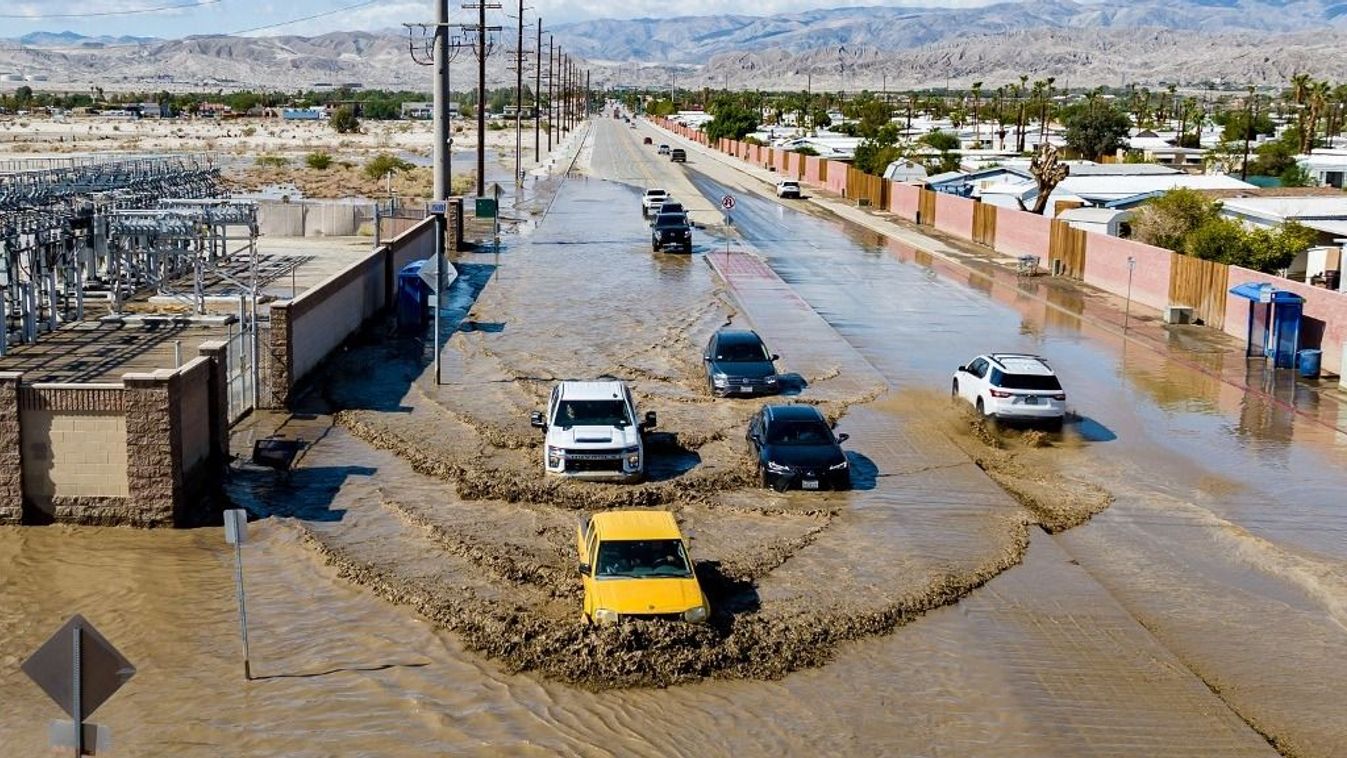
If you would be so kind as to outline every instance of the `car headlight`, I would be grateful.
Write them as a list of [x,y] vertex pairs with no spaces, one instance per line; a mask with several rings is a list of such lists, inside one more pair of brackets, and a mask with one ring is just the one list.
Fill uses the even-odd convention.
[[849,460],[844,460],[839,463],[830,466],[829,469],[834,471],[847,469],[849,466]]
[[724,386],[728,384],[728,375],[721,373],[716,373],[712,375],[713,383],[717,386]]
[[706,621],[709,616],[709,610],[706,605],[699,605],[684,612],[683,617],[685,621],[693,623],[700,623]]
[[639,469],[641,462],[641,451],[639,447],[631,447],[623,450],[624,460],[628,469],[633,470]]
[[772,461],[768,461],[766,465],[769,472],[779,474],[787,474],[792,473],[792,468],[789,466],[776,463]]
[[767,376],[764,380],[766,384],[772,385],[778,383],[778,377],[774,376]]
[[562,462],[562,450],[559,448],[551,446],[547,446],[546,450],[547,464],[550,468],[555,468],[560,466]]
[[620,614],[613,610],[602,608],[594,610],[593,617],[596,623],[603,624],[610,624],[617,623],[620,619]]

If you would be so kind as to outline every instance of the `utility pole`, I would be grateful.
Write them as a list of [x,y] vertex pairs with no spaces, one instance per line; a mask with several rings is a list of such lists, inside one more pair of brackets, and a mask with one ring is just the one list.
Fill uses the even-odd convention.
[[477,36],[475,41],[478,61],[477,143],[478,141],[476,191],[478,197],[485,196],[485,166],[486,96],[486,63],[489,52],[489,36],[491,31],[499,31],[501,27],[488,27],[486,23],[487,9],[501,9],[501,3],[487,0],[477,0],[476,2],[465,4],[463,10],[478,10],[478,24],[463,28],[473,31]]
[[1252,136],[1254,113],[1253,105],[1255,89],[1252,84],[1248,88],[1249,95],[1246,101],[1246,107],[1245,111],[1246,119],[1246,124],[1244,144],[1243,159],[1241,166],[1241,180],[1247,179],[1247,172],[1250,153],[1250,144]]
[[541,66],[542,19],[538,18],[537,26],[536,57],[535,72],[535,85],[533,93],[533,107],[535,126],[534,132],[535,142],[535,163],[541,163],[540,150],[540,126],[541,82],[542,64]]
[[554,53],[554,35],[549,33],[548,72],[548,97],[547,101],[549,113],[548,119],[549,125],[547,136],[547,142],[549,153],[553,150],[553,133],[556,128],[555,107],[555,76]]
[[522,118],[523,96],[522,92],[523,78],[523,60],[524,0],[519,0],[518,7],[519,16],[517,20],[516,80],[515,147],[515,187],[522,187],[523,182],[522,161]]
[[433,152],[434,166],[434,188],[433,199],[439,201],[445,200],[450,196],[452,183],[449,142],[451,135],[448,107],[450,95],[448,81],[448,71],[450,66],[448,25],[449,19],[449,0],[436,0],[437,7],[434,55],[436,78],[433,96],[433,128],[435,143]]

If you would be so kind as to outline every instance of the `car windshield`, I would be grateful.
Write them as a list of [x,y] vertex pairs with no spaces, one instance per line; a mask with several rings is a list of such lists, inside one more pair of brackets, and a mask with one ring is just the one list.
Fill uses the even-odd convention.
[[625,427],[631,424],[624,401],[619,400],[564,400],[559,404],[554,423],[563,428],[569,428],[575,426],[606,426]]
[[682,214],[662,214],[657,217],[655,224],[656,228],[681,228],[687,226],[687,222],[686,217]]
[[1054,375],[1010,374],[994,371],[991,384],[1006,389],[1048,391],[1058,391],[1062,389],[1058,378]]
[[833,440],[830,428],[822,421],[794,420],[788,421],[778,421],[770,424],[768,443],[780,445],[809,445],[832,444]]
[[716,361],[735,363],[740,362],[762,362],[770,360],[770,356],[761,342],[721,342],[717,348]]
[[647,190],[646,195],[649,198],[660,198],[667,197],[667,192],[664,190]]
[[655,578],[685,578],[693,575],[681,540],[673,539],[658,540],[636,540],[602,541],[597,552],[596,577]]
[[798,188],[799,186],[797,182],[793,182],[787,181],[789,182],[783,182],[781,186],[784,188]]

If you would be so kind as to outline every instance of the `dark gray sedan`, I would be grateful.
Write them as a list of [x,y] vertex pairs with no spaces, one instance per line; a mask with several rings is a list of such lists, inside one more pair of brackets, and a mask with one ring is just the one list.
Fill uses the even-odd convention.
[[708,386],[712,394],[717,396],[742,395],[777,394],[781,389],[774,362],[779,356],[770,353],[759,336],[754,331],[723,329],[714,334],[709,341],[703,355],[704,364],[706,368]]

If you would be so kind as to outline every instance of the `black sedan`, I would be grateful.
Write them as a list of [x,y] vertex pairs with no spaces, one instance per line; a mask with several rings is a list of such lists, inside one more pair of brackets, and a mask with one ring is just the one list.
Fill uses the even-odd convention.
[[703,360],[706,370],[708,387],[712,395],[723,396],[734,394],[746,395],[775,394],[780,391],[780,383],[774,363],[778,356],[770,353],[759,336],[754,331],[723,329],[713,334],[703,353]]
[[686,214],[672,213],[659,213],[651,226],[652,236],[652,250],[658,252],[668,247],[677,247],[687,254],[692,252],[692,230]]
[[845,490],[851,487],[850,464],[839,444],[849,439],[845,434],[835,436],[827,422],[816,407],[804,405],[765,406],[750,422],[746,438],[756,456],[763,486],[782,491],[795,487],[805,490]]

